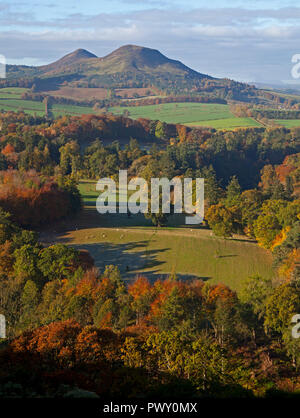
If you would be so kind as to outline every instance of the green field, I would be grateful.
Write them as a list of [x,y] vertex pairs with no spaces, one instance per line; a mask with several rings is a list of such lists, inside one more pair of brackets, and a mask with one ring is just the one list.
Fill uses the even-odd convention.
[[[0,110],[9,111],[18,111],[23,110],[23,111],[32,115],[36,114],[37,116],[41,116],[45,115],[45,104],[41,102],[29,100],[22,100],[21,96],[23,92],[27,91],[27,89],[21,88],[4,88],[0,90]],[[51,111],[54,116],[55,117],[67,114],[75,115],[95,113],[95,111],[90,107],[71,105],[59,104],[55,104],[51,106]]]
[[278,119],[274,121],[276,124],[281,125],[287,128],[298,127],[300,126],[300,119],[290,119],[282,120]]
[[273,275],[271,255],[255,243],[237,235],[231,239],[216,238],[210,230],[200,227],[181,227],[179,221],[170,220],[170,226],[166,228],[155,228],[141,215],[132,216],[128,218],[126,214],[104,215],[99,215],[95,208],[95,201],[98,195],[95,189],[95,182],[81,181],[80,188],[85,206],[84,211],[74,220],[65,222],[59,225],[55,232],[46,230],[42,235],[42,240],[47,243],[62,242],[80,249],[87,249],[94,258],[96,266],[102,271],[107,264],[113,264],[118,265],[123,276],[126,280],[131,281],[138,275],[144,274],[150,279],[164,277],[176,273],[179,278],[186,279],[197,277],[212,283],[223,283],[238,291],[243,287],[243,283],[250,275],[259,274],[265,277],[269,277]]
[[[231,112],[228,105],[224,104],[204,103],[168,103],[155,105],[126,107],[113,107],[108,110],[116,115],[122,115],[126,109],[129,113],[129,117],[134,119],[141,118],[147,118],[153,120],[160,120],[167,123],[177,123],[184,124],[191,127],[204,126],[219,129],[233,129],[241,127],[258,127],[263,125],[251,118],[243,118],[235,117]],[[0,111],[23,111],[32,115],[45,116],[45,107],[44,103],[30,100],[21,100],[21,94],[29,89],[22,88],[4,88],[0,90]],[[71,115],[92,114],[99,113],[91,107],[73,105],[55,104],[51,106],[51,111],[54,117],[58,117],[67,114]],[[288,127],[300,126],[300,120],[276,120],[275,123]]]
[[128,111],[130,116],[134,119],[141,118],[146,118],[154,120],[160,120],[169,123],[187,123],[210,120],[232,118],[232,114],[229,109],[228,105],[220,104],[187,103],[169,103],[165,104],[131,107],[116,107],[110,108],[110,111],[117,114],[121,114],[126,110]]
[[0,89],[0,98],[3,99],[7,99],[5,98],[12,99],[17,98],[17,99],[21,97],[22,93],[23,93],[29,90],[25,88],[4,88]]
[[176,123],[185,124],[189,126],[206,126],[218,129],[231,129],[237,127],[261,126],[259,123],[250,118],[239,118],[234,116],[231,112],[228,105],[222,104],[216,104],[210,103],[206,104],[202,103],[171,103],[167,104],[132,107],[116,107],[110,108],[110,111],[116,114],[123,114],[126,109],[129,113],[129,117],[134,119],[141,118],[146,118],[154,120],[160,120],[169,123]]
[[217,129],[232,129],[240,127],[259,127],[262,125],[259,123],[251,118],[243,118],[231,117],[231,118],[212,120],[201,121],[190,123],[185,124],[190,127],[205,126]]

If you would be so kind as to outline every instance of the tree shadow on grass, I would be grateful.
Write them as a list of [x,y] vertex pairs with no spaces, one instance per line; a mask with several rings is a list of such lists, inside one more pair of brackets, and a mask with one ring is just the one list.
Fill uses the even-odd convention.
[[[170,272],[171,273],[162,273],[159,271],[147,271],[138,274],[132,275],[127,275],[125,281],[132,281],[138,277],[140,276],[144,276],[145,277],[152,283],[158,280],[162,280],[162,281],[166,280],[171,277],[174,277],[174,273]],[[176,279],[176,280],[185,281],[199,280],[206,281],[207,281],[213,278],[209,276],[198,276],[195,274],[187,274],[175,273]]]
[[237,255],[235,254],[229,254],[227,255],[221,255],[215,257],[220,259],[221,258],[228,258],[237,257]]
[[157,255],[170,249],[166,248],[153,250],[148,250],[147,247],[149,243],[147,240],[143,241],[116,244],[105,242],[90,244],[81,244],[73,245],[71,246],[77,249],[83,249],[88,251],[95,261],[95,266],[99,268],[100,271],[103,271],[106,265],[117,265],[123,277],[136,276],[140,270],[153,268],[165,263],[156,259]]
[[234,242],[251,243],[252,244],[256,244],[258,243],[254,240],[256,239],[246,238],[242,238],[231,237],[231,238],[226,240]]
[[[144,214],[139,213],[134,215],[129,215],[120,213],[112,214],[99,214],[96,209],[94,204],[92,202],[85,206],[83,210],[76,215],[73,215],[69,218],[64,219],[51,225],[51,230],[55,230],[57,232],[63,232],[72,230],[76,230],[100,228],[149,227],[155,228],[151,220],[145,218]],[[173,214],[168,219],[167,227],[186,228],[191,228],[191,225],[185,225],[185,214]],[[203,225],[193,225],[192,229],[205,229]],[[47,233],[47,225],[43,230]]]

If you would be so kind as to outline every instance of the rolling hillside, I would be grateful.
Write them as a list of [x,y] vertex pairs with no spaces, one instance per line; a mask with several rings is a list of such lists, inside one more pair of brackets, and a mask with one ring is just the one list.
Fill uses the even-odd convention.
[[[90,52],[83,49],[79,49],[50,64],[38,67],[14,66],[8,66],[7,73],[8,78],[15,78],[22,77],[25,67],[29,76],[32,71],[32,75],[45,78],[52,76],[63,76],[69,74],[74,74],[84,77],[92,75],[102,75],[124,73],[138,74],[143,73],[150,76],[154,73],[160,74],[186,77],[200,79],[204,78],[209,79],[213,79],[213,77],[199,73],[191,69],[180,62],[168,58],[162,54],[158,50],[132,45],[126,45],[114,51],[105,57],[99,58]],[[16,72],[19,68],[21,73]]]
[[66,68],[75,64],[76,65],[79,61],[93,58],[97,58],[97,56],[86,50],[82,49],[77,49],[77,50],[67,55],[56,61],[55,62],[38,68],[39,73],[45,75],[53,73],[54,74],[59,73],[60,71],[64,72]]
[[259,100],[260,95],[259,90],[252,86],[227,79],[217,79],[193,70],[176,60],[170,59],[157,50],[133,45],[125,45],[104,57],[100,58],[85,50],[79,49],[48,65],[35,67],[8,65],[7,70],[7,79],[0,82],[0,87],[34,87],[34,91],[43,91],[59,89],[62,85],[77,88],[109,88],[113,89],[128,88],[149,88],[154,87],[168,95],[181,94],[203,95],[223,99],[233,99],[245,101]]

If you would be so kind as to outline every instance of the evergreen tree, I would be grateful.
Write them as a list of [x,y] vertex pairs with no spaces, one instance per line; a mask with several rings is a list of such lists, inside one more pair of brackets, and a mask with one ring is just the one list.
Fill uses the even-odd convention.
[[226,206],[231,207],[231,206],[235,206],[239,204],[241,200],[241,189],[240,185],[236,176],[233,176],[230,181],[226,189]]

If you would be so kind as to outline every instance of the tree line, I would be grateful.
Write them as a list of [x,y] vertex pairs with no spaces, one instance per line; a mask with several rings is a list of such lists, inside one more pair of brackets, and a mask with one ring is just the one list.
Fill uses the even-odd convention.
[[101,272],[93,266],[93,261],[87,254],[61,244],[44,247],[38,242],[36,233],[22,229],[13,223],[7,213],[0,211],[0,278],[1,310],[7,319],[8,339],[2,343],[0,351],[0,396],[47,397],[81,396],[121,396],[126,397],[159,395],[163,397],[183,396],[190,397],[247,397],[280,395],[285,393],[296,394],[300,387],[299,372],[300,360],[299,341],[291,336],[291,316],[300,309],[298,280],[282,282],[255,276],[249,278],[239,296],[223,284],[213,285],[198,279],[182,282],[174,274],[165,280],[151,282],[142,275],[126,286],[117,267],[108,264]]
[[[299,393],[299,340],[291,337],[291,317],[300,310],[299,278],[299,244],[300,230],[299,173],[300,129],[268,128],[249,128],[232,131],[196,130],[180,125],[171,125],[142,119],[137,121],[112,115],[71,117],[64,116],[53,121],[18,113],[8,112],[0,115],[0,265],[0,307],[7,320],[8,338],[0,344],[0,396],[57,397],[88,393],[92,396],[175,396],[249,397]],[[256,276],[249,278],[239,295],[221,283],[215,284],[196,279],[185,282],[178,280],[175,273],[165,280],[150,281],[142,275],[126,285],[117,267],[103,262],[106,267],[99,272],[89,254],[61,244],[45,247],[39,242],[37,233],[29,230],[81,209],[76,180],[83,177],[94,179],[116,175],[121,168],[128,169],[129,177],[140,176],[148,180],[152,177],[205,177],[206,221],[216,235],[228,237],[236,233],[245,234],[273,253],[274,261],[280,272],[279,278],[271,280]],[[147,141],[155,143],[149,151],[144,148]],[[127,138],[125,145],[113,140]]]

